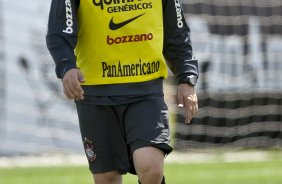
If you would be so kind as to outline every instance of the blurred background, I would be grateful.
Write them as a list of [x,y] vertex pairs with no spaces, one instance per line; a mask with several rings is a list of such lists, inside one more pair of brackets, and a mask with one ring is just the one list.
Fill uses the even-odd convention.
[[0,12],[1,68],[1,79],[0,132],[0,155],[8,155],[35,154],[50,152],[81,152],[81,140],[78,128],[77,118],[74,103],[67,100],[63,97],[60,80],[57,80],[54,74],[54,67],[53,62],[46,48],[45,39],[50,4],[51,0],[41,0],[15,1],[1,0]]
[[[193,121],[192,126],[185,128],[183,124],[177,124],[176,133],[176,149],[197,148],[224,147],[229,148],[281,148],[282,144],[282,53],[282,0],[235,0],[231,1],[219,0],[187,0],[183,2],[183,6],[192,34],[192,39],[195,55],[199,58],[200,70],[200,81],[197,87],[198,91],[200,111],[197,117]],[[178,120],[182,121],[181,115]]]
[[[199,102],[199,113],[189,126],[183,124],[184,120],[183,114],[176,109],[175,94],[175,84],[172,76],[166,82],[166,98],[171,112],[173,139],[173,143],[176,153],[170,159],[182,160],[186,163],[195,161],[196,155],[200,163],[213,155],[220,155],[239,152],[239,156],[234,158],[239,160],[244,157],[248,160],[261,153],[276,155],[275,160],[280,159],[279,166],[275,165],[274,171],[281,173],[282,125],[282,0],[183,0],[182,4],[186,19],[191,31],[192,43],[195,55],[199,58],[200,78],[197,87]],[[74,103],[67,100],[63,95],[60,81],[55,76],[53,62],[46,48],[45,39],[49,9],[51,0],[0,0],[0,164],[12,167],[17,164],[16,157],[27,158],[31,156],[54,155],[77,155],[83,157],[83,153]],[[261,183],[282,183],[282,178],[278,177],[275,181]],[[172,183],[184,184],[187,182],[176,181],[171,179]],[[256,154],[240,154],[242,150]],[[195,181],[186,183],[204,183]],[[69,162],[73,162],[75,158],[71,158]],[[205,183],[221,183],[210,181]],[[242,183],[253,183],[250,181]],[[262,181],[255,181],[256,184]]]

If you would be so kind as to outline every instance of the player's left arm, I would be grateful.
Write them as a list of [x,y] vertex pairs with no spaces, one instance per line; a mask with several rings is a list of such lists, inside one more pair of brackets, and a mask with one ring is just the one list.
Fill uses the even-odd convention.
[[186,123],[189,123],[193,117],[197,114],[198,110],[198,101],[196,91],[194,85],[184,82],[187,78],[192,77],[197,79],[199,75],[198,70],[198,60],[193,55],[190,36],[190,29],[186,23],[182,8],[180,4],[180,0],[163,0],[163,7],[164,29],[164,40],[163,53],[166,60],[171,70],[174,74],[179,83],[178,88],[178,106],[185,108],[186,114]]

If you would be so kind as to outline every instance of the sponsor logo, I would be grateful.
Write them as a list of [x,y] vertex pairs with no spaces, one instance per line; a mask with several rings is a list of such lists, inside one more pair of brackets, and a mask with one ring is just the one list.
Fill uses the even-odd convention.
[[101,65],[103,73],[102,76],[103,78],[108,77],[112,78],[113,77],[126,77],[137,76],[148,75],[153,74],[158,72],[160,68],[160,61],[147,62],[143,62],[140,58],[139,61],[139,62],[131,64],[122,64],[119,60],[118,64],[109,64],[106,62],[102,62]]
[[125,11],[129,11],[142,10],[151,9],[153,7],[152,2],[148,2],[150,3],[142,3],[132,4],[128,4],[117,6],[112,6],[107,8],[108,13],[127,12]]
[[105,3],[106,5],[119,4],[124,3],[122,4],[127,3],[134,2],[134,0],[93,0],[93,4],[96,6],[100,6],[103,11],[104,8]]
[[182,28],[184,24],[183,22],[182,11],[180,0],[175,0],[175,5],[177,17],[177,24],[178,28]]
[[153,39],[153,35],[152,33],[148,33],[148,34],[129,35],[124,36],[112,37],[108,35],[107,38],[107,44],[109,45],[118,44],[137,42],[148,41]]
[[66,12],[66,26],[67,26],[65,30],[63,30],[63,32],[69,34],[73,33],[73,27],[72,29],[73,24],[73,20],[72,9],[70,0],[65,0]]
[[130,11],[147,9],[151,9],[153,5],[152,6],[152,2],[142,2],[142,0],[138,0],[136,3],[137,0],[92,0],[93,4],[98,7],[102,10],[104,10],[105,6],[108,12],[109,13],[113,13]]
[[132,18],[119,23],[114,23],[113,20],[113,16],[112,19],[110,20],[109,27],[111,30],[116,30],[126,25],[140,17],[144,15],[145,13],[142,14],[137,16],[136,16]]

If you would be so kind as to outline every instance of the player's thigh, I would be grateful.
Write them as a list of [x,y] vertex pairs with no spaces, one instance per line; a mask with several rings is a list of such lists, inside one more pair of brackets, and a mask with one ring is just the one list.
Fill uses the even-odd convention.
[[129,167],[127,149],[125,141],[120,129],[116,115],[111,106],[99,106],[91,104],[83,103],[77,103],[77,109],[79,120],[80,129],[83,143],[86,155],[88,159],[90,169],[93,174],[109,172],[110,171],[118,171],[122,173],[127,171]]

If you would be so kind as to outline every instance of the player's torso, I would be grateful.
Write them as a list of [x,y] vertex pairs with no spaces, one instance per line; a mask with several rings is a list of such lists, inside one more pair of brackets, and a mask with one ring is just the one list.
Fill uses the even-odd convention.
[[76,48],[77,64],[85,75],[86,85],[121,83],[142,82],[152,80],[161,77],[167,77],[167,70],[162,53],[163,45],[163,31],[162,0],[80,0],[79,8],[77,13],[79,30],[78,35],[78,43]]

